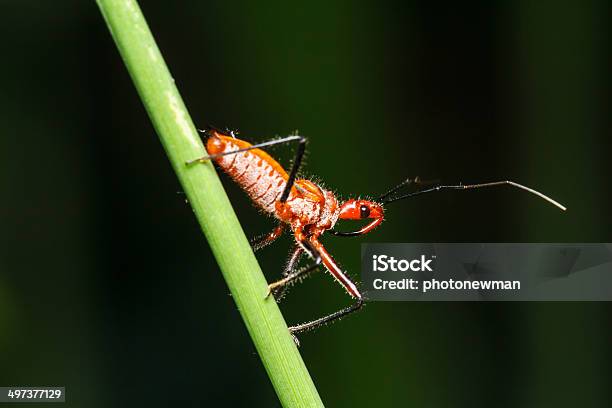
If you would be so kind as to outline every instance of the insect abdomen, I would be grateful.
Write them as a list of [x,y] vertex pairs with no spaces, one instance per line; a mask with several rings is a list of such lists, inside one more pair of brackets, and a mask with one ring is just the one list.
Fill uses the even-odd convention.
[[[222,156],[214,159],[217,164],[244,190],[256,204],[266,211],[275,213],[275,203],[280,197],[285,187],[288,175],[276,161],[260,149],[254,149],[246,152]],[[252,146],[247,142],[233,138],[216,134],[210,137],[207,142],[207,150],[210,155],[234,151]]]

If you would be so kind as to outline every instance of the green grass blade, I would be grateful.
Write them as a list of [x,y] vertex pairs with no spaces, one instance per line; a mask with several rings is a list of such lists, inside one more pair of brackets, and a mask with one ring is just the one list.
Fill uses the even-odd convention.
[[132,0],[96,0],[139,94],[208,241],[272,383],[283,406],[288,407],[314,407],[323,405],[311,378],[289,333],[285,322],[273,298],[265,299],[267,284],[213,167],[210,163],[186,167],[185,162],[205,154],[202,143],[146,22],[136,1]]

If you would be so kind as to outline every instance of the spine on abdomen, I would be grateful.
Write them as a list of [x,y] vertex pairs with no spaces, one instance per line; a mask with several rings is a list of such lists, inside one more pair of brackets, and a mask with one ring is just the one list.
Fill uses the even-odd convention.
[[[257,205],[266,211],[273,213],[275,212],[275,203],[280,197],[285,187],[286,182],[281,174],[277,171],[265,160],[258,155],[257,150],[253,150],[235,154],[223,156],[215,159],[216,163],[244,190]],[[239,149],[238,145],[230,141],[226,141],[223,152],[235,151]]]

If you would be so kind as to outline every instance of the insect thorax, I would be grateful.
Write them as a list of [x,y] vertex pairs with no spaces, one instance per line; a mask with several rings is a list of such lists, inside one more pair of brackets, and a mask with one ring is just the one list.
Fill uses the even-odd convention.
[[290,210],[292,216],[290,222],[293,228],[309,225],[322,229],[329,229],[333,227],[338,219],[340,210],[337,199],[331,191],[325,190],[319,187],[321,196],[317,201],[308,195],[303,194],[299,192],[290,195],[287,205]]

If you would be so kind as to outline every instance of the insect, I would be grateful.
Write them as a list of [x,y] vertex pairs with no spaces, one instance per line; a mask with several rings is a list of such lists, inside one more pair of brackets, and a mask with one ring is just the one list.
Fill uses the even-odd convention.
[[[294,335],[312,330],[325,324],[339,319],[362,308],[365,300],[354,281],[345,273],[319,240],[325,232],[338,236],[359,236],[370,232],[383,222],[386,204],[418,195],[445,190],[462,190],[507,185],[524,190],[539,197],[564,210],[564,206],[539,192],[511,181],[503,181],[466,185],[437,185],[408,193],[397,194],[404,186],[420,184],[418,178],[407,179],[373,200],[351,199],[339,203],[334,193],[306,179],[296,178],[305,152],[306,138],[296,135],[252,145],[235,137],[235,132],[219,130],[211,127],[204,131],[208,156],[189,161],[187,165],[212,160],[239,185],[262,210],[274,216],[279,222],[273,231],[252,241],[252,248],[256,251],[270,244],[282,235],[285,229],[289,228],[295,238],[295,245],[290,254],[281,279],[269,285],[267,296],[271,294],[279,301],[287,286],[305,277],[314,271],[322,264],[354,300],[352,305],[318,319],[290,327],[290,332]],[[294,161],[289,173],[273,158],[261,148],[289,142],[298,142]],[[337,220],[368,220],[366,225],[354,231],[343,232],[334,230]],[[296,268],[304,253],[314,262],[308,266]]]

